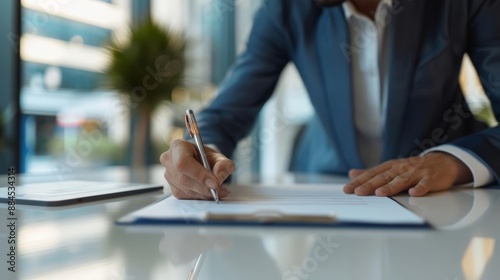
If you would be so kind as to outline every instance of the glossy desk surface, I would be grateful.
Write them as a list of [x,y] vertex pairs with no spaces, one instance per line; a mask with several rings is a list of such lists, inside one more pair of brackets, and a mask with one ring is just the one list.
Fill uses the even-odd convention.
[[[426,279],[446,280],[463,279],[500,279],[500,215],[500,188],[463,189],[433,194],[422,198],[412,198],[399,194],[395,199],[430,222],[436,228],[417,230],[369,228],[363,229],[353,228],[199,227],[192,226],[174,227],[127,227],[114,225],[116,219],[167,196],[170,190],[166,186],[165,191],[62,207],[17,206],[18,226],[17,237],[17,273],[8,272],[5,262],[7,243],[7,211],[5,203],[0,205],[0,242],[1,254],[0,279],[101,279],[112,280],[187,279],[190,275],[198,279]],[[98,172],[67,175],[62,179],[152,182],[165,184],[161,168],[131,173],[127,169],[117,168]],[[294,183],[333,183],[346,182],[345,178],[290,174],[271,179],[253,178],[236,178],[237,183],[249,183],[276,184],[293,187]],[[54,175],[41,176],[20,176],[17,183],[25,183],[59,180]],[[0,185],[6,185],[7,178],[2,176]],[[192,272],[198,260],[197,272]]]

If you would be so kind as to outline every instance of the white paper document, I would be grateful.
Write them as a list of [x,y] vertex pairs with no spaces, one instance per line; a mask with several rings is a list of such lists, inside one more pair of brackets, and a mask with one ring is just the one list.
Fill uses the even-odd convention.
[[218,204],[213,201],[187,200],[179,200],[171,196],[159,202],[139,210],[121,219],[118,223],[131,223],[138,220],[161,221],[168,223],[174,221],[178,224],[184,222],[188,223],[197,221],[201,222],[206,221],[207,213],[221,215],[247,215],[263,213],[279,213],[283,215],[296,215],[325,216],[334,215],[336,222],[349,223],[392,225],[422,225],[426,224],[425,220],[389,198],[372,196],[359,196],[346,194],[342,191],[343,185],[337,184],[323,185],[299,185],[291,188],[255,185],[243,186],[233,185],[227,188],[232,192]]

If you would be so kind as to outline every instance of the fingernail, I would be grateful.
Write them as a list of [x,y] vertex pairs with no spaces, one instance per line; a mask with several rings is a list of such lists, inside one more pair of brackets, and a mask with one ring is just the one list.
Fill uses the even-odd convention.
[[217,187],[217,185],[215,181],[214,180],[209,178],[210,179],[206,179],[205,183],[209,188],[216,189]]
[[345,191],[352,191],[353,187],[351,184],[346,184],[343,189]]

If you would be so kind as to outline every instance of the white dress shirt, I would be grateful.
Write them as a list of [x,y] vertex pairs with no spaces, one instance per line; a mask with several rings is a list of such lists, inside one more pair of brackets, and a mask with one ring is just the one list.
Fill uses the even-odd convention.
[[[360,13],[349,0],[342,4],[350,34],[352,82],[354,106],[355,124],[358,150],[365,166],[372,167],[380,164],[382,149],[382,137],[384,126],[388,92],[388,35],[387,28],[391,23],[391,12],[392,0],[381,0],[377,7],[373,20]],[[476,188],[493,182],[493,175],[485,165],[472,154],[456,146],[447,144],[438,146],[423,152],[425,154],[434,151],[446,152],[456,157],[465,163],[471,170],[473,177],[472,185]]]

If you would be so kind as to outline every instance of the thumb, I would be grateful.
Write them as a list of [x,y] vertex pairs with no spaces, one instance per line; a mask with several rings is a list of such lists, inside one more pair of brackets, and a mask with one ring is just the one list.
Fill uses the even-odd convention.
[[364,173],[367,170],[365,169],[351,169],[348,174],[349,178],[352,179],[353,179]]

